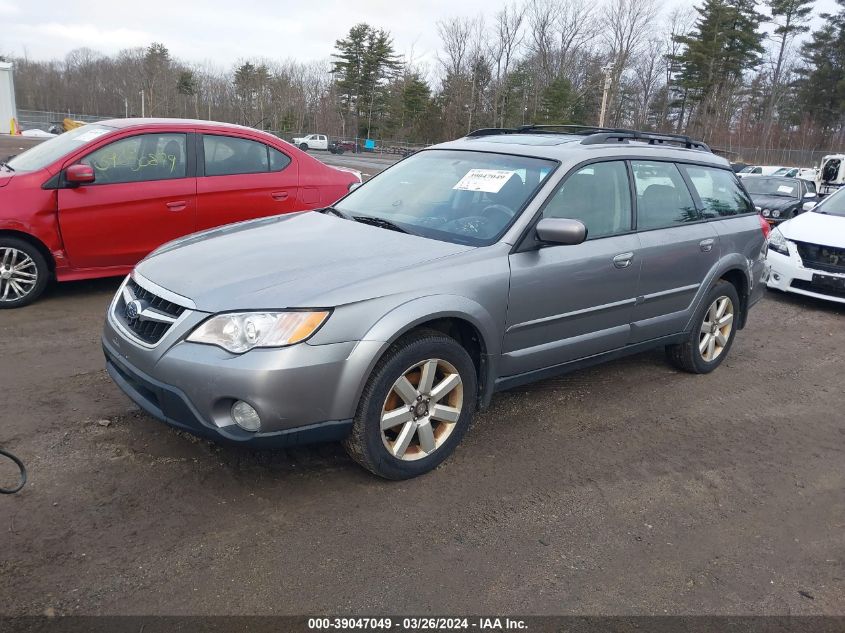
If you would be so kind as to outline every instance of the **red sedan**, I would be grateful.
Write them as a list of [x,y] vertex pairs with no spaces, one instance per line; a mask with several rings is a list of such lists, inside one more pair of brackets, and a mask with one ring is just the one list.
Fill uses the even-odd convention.
[[172,119],[120,119],[82,126],[36,146],[0,165],[0,308],[21,307],[38,298],[51,278],[64,281],[126,274],[142,258],[163,243],[194,232],[237,221],[326,206],[343,196],[361,175],[327,166],[277,137],[251,128],[222,123]]

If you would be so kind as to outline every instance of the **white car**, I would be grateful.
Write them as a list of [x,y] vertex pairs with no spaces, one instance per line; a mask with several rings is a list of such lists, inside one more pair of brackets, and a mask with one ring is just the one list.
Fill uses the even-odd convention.
[[292,143],[304,151],[308,151],[309,149],[324,150],[328,150],[328,138],[326,135],[318,134],[311,134],[306,136],[292,139]]
[[768,273],[767,284],[769,288],[805,295],[845,304],[845,195],[838,192],[810,210],[773,228],[769,238],[767,253]]
[[780,170],[785,168],[782,166],[773,166],[749,165],[736,174],[740,178],[752,175],[762,175],[766,176],[773,175]]

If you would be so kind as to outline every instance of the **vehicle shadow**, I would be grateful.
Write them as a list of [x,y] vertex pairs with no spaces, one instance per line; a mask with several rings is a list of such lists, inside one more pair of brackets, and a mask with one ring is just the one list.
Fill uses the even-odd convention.
[[82,297],[93,297],[101,295],[113,296],[124,277],[111,277],[58,283],[54,282],[48,285],[44,294],[34,305],[46,302],[60,301],[68,299],[76,299]]

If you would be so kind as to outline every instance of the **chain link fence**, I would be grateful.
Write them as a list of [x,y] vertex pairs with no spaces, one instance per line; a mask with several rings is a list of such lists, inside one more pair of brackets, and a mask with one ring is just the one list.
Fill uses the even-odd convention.
[[18,124],[22,130],[33,129],[39,129],[43,131],[49,131],[50,127],[56,124],[60,124],[66,118],[87,123],[90,123],[115,118],[123,118],[114,116],[101,116],[87,115],[78,113],[19,109],[17,110],[18,118]]
[[[347,137],[332,135],[327,135],[329,150],[335,153],[354,153],[381,156],[396,156],[403,157],[427,147],[431,143],[414,143],[400,140],[379,138],[369,139],[361,137]],[[282,132],[267,130],[271,133],[289,142],[293,142],[293,138],[302,138],[314,133],[310,132]]]

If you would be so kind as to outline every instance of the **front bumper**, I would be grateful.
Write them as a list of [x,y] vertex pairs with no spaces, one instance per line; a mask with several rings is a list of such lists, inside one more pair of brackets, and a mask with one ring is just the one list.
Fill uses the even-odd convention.
[[841,274],[805,268],[793,242],[788,242],[789,257],[771,250],[767,254],[767,261],[769,268],[766,284],[769,288],[845,304],[845,296],[839,296],[813,283],[813,274],[845,279],[845,274]]
[[[258,349],[236,356],[216,347],[177,340],[165,349],[142,349],[119,332],[108,318],[102,339],[107,371],[117,385],[140,407],[154,417],[172,426],[207,438],[256,447],[275,447],[343,439],[349,432],[362,385],[383,344],[369,341],[316,345],[302,344],[280,349]],[[233,423],[230,413],[232,404],[238,400],[246,401],[257,410],[262,422],[260,431],[256,433],[245,431]]]

